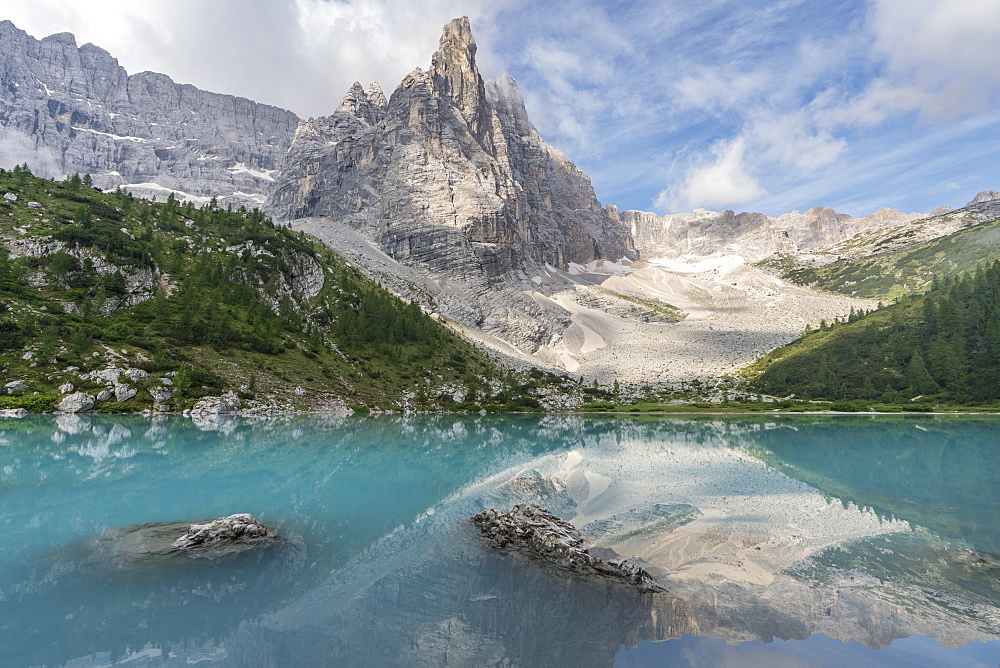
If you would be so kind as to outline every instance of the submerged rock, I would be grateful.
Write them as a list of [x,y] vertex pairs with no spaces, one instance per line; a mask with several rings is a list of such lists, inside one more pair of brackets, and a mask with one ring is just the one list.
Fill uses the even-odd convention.
[[488,509],[471,518],[486,539],[498,547],[518,552],[528,557],[584,575],[590,575],[619,580],[635,586],[642,592],[661,592],[665,590],[654,582],[647,572],[638,566],[620,558],[604,561],[592,555],[582,545],[581,534],[575,527],[544,509],[532,504],[518,504],[507,514],[494,509]]
[[224,558],[224,564],[244,553],[250,558],[256,553],[272,552],[271,548],[282,546],[287,542],[273,530],[259,523],[252,515],[244,513],[202,522],[152,522],[104,530],[90,542],[90,554],[99,563],[106,563],[115,570],[158,569],[192,563],[191,559],[214,561]]
[[246,544],[274,539],[276,535],[272,530],[261,524],[250,513],[240,513],[221,518],[202,524],[192,524],[186,532],[172,542],[171,547],[188,550],[239,543]]

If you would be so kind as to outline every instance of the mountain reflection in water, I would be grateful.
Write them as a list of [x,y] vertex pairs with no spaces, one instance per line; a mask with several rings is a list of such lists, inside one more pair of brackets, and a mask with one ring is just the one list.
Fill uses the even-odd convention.
[[[920,655],[970,664],[1000,650],[995,552],[1000,539],[1000,484],[988,465],[1000,455],[995,418],[869,417],[627,418],[447,416],[340,419],[312,417],[264,421],[32,416],[0,423],[0,518],[6,539],[0,550],[0,665],[156,665],[205,661],[218,665],[647,665],[681,651],[709,657],[797,656],[860,657],[867,662],[890,664],[916,643],[927,643]],[[645,560],[669,593],[646,596],[613,582],[583,580],[488,548],[464,519],[480,510],[525,501],[547,506],[584,530],[598,546]],[[226,561],[135,569],[109,556],[106,530],[144,523],[200,520],[247,511],[288,537],[283,547]]]

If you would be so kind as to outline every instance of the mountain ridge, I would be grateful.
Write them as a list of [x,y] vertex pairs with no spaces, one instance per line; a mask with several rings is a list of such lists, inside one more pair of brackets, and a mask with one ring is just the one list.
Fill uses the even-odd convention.
[[58,33],[38,40],[8,21],[1,21],[0,30],[0,164],[7,169],[26,161],[41,176],[60,178],[76,173],[90,173],[95,184],[107,190],[122,186],[141,195],[165,197],[169,193],[204,204],[214,196],[224,204],[259,206],[291,139],[299,118],[292,112],[239,97],[205,91],[188,84],[175,83],[169,76],[148,71],[129,75],[109,52],[92,44],[77,45],[72,33]]

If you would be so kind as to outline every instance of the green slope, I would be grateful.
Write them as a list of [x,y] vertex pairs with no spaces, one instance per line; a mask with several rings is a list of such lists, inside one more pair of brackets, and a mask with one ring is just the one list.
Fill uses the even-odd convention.
[[213,201],[199,208],[170,199],[165,203],[148,202],[125,193],[105,193],[87,186],[77,176],[62,183],[37,178],[21,167],[9,172],[0,170],[0,196],[9,192],[16,200],[0,198],[0,360],[4,382],[23,381],[29,389],[0,397],[0,406],[51,407],[58,387],[69,381],[79,390],[98,391],[103,386],[79,379],[81,373],[110,366],[146,369],[152,377],[138,386],[139,394],[126,404],[98,404],[102,410],[139,410],[153,403],[148,391],[166,375],[173,379],[175,410],[189,406],[200,397],[234,389],[247,401],[255,399],[318,408],[341,401],[360,408],[454,408],[454,394],[467,395],[470,405],[510,404],[516,379],[501,373],[487,356],[420,311],[417,305],[404,303],[368,279],[323,244],[270,222],[258,211],[220,209]]
[[[853,249],[848,242],[838,249],[845,257],[823,267],[789,268],[784,273],[784,277],[802,285],[810,285],[821,289],[869,299],[882,299],[922,292],[929,288],[934,277],[954,276],[973,270],[980,264],[1000,259],[1000,214],[990,213],[989,207],[981,206],[969,211],[961,210],[936,219],[915,222],[870,239],[853,241],[864,246]],[[940,222],[960,221],[963,216],[975,217],[969,226],[931,241],[910,243],[907,239],[918,236],[920,226]]]
[[901,298],[897,303],[809,333],[798,340],[769,354],[749,370],[758,374],[751,384],[758,390],[777,395],[795,394],[801,397],[868,400],[899,403],[921,395],[925,401],[985,405],[1000,401],[1000,261],[954,280],[935,281],[931,290],[923,296]]

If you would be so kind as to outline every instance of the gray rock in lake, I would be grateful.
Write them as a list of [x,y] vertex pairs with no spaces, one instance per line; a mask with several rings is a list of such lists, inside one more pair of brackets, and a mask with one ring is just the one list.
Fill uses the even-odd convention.
[[472,521],[478,526],[483,536],[495,546],[517,552],[526,556],[582,575],[603,577],[622,581],[635,587],[644,592],[664,592],[663,588],[656,584],[648,573],[638,566],[620,558],[612,559],[606,562],[589,553],[582,545],[581,534],[575,527],[544,509],[532,504],[518,504],[507,514],[494,509],[489,509],[472,517]]
[[276,535],[273,531],[260,523],[250,513],[240,513],[220,518],[201,524],[192,524],[186,532],[171,543],[172,547],[187,550],[194,550],[228,545],[257,543],[274,539]]
[[268,547],[279,542],[279,534],[258,522],[249,514],[238,514],[199,523],[183,522],[151,522],[110,529],[94,538],[91,549],[94,555],[118,570],[157,568],[171,564],[190,563],[190,558],[216,559]]

